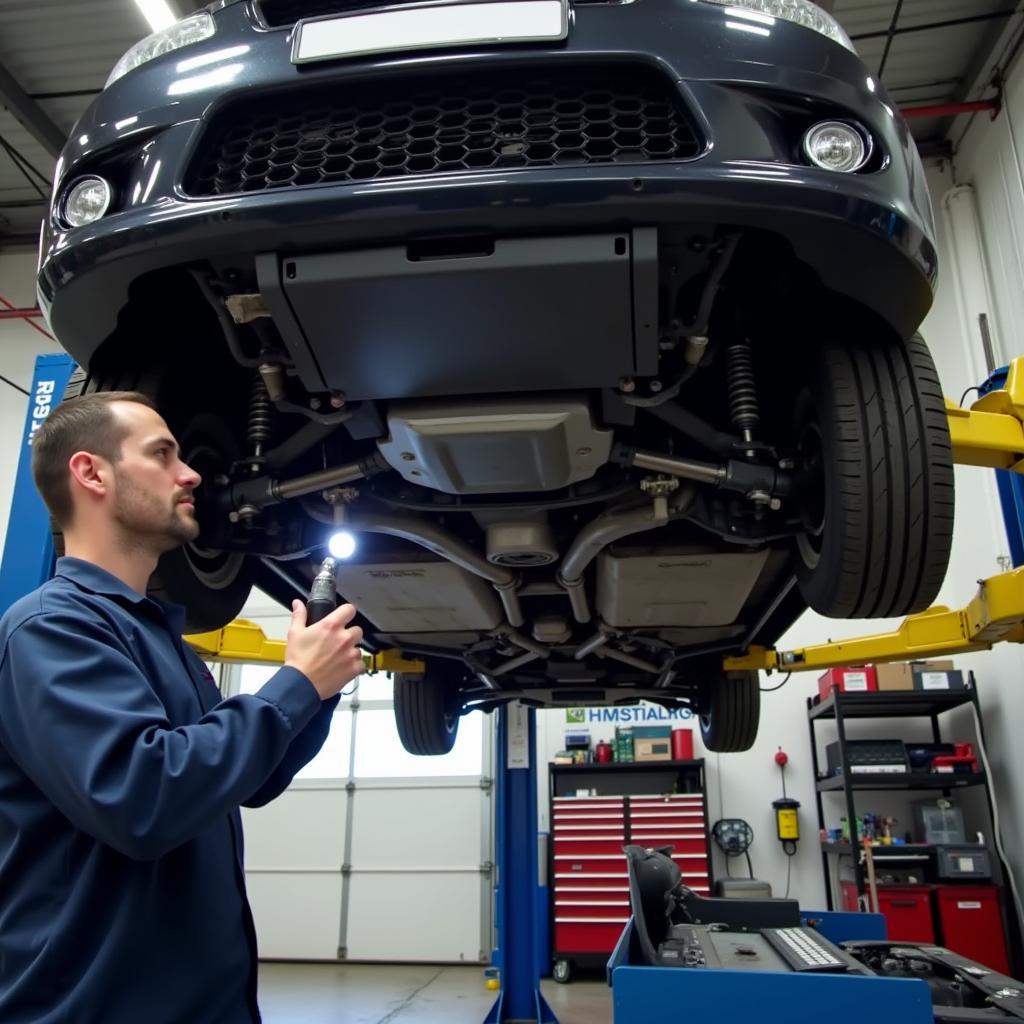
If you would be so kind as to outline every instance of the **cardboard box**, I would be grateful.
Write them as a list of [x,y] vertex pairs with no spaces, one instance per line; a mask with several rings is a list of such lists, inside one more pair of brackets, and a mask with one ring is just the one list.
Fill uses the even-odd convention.
[[[879,691],[907,691],[929,689],[963,689],[962,673],[953,671],[953,662],[949,660],[928,661],[888,664],[876,666],[875,670]],[[937,678],[936,673],[960,677],[959,686],[954,680]],[[922,673],[928,673],[923,678],[919,678]]]
[[896,691],[912,691],[914,687],[912,665],[908,663],[881,664],[875,667],[878,689],[883,692]]
[[842,667],[829,669],[818,678],[820,700],[828,699],[834,689],[849,693],[878,691],[878,686],[875,668],[871,666],[860,666],[856,667]]
[[927,691],[963,691],[966,687],[962,672],[951,668],[939,668],[932,666],[919,668],[915,666],[914,675],[914,686],[916,690]]
[[672,761],[672,752],[671,735],[657,738],[639,737],[634,737],[634,760],[637,762]]

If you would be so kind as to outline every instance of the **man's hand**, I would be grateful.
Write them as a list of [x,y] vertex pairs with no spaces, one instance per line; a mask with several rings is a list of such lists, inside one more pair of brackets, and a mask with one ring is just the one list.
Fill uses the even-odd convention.
[[346,628],[356,615],[355,606],[345,603],[316,624],[307,627],[307,609],[301,601],[295,600],[292,606],[292,619],[287,638],[284,664],[297,669],[309,678],[323,701],[333,696],[364,671],[362,656],[358,646],[363,637],[363,630],[357,626]]

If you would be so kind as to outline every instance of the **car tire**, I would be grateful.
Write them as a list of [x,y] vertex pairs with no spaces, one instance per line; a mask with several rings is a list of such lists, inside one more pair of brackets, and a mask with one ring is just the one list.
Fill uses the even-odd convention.
[[720,753],[745,751],[751,748],[757,737],[760,714],[760,699],[759,676],[756,671],[723,672],[707,686],[698,715],[702,742],[707,750]]
[[450,752],[456,740],[460,715],[453,711],[451,703],[452,687],[441,671],[429,666],[425,674],[396,674],[394,682],[394,708],[397,731],[403,746],[411,754],[425,756],[443,755]]
[[[198,539],[163,555],[149,583],[148,592],[153,598],[184,606],[186,614],[186,633],[201,633],[220,629],[238,617],[250,594],[253,583],[253,567],[250,559],[241,552],[225,551],[204,547],[202,532]],[[203,523],[203,488],[241,456],[237,443],[221,419],[211,414],[204,413],[191,418],[180,431],[175,431],[184,461],[200,473],[204,481],[196,493],[196,513]]]
[[572,979],[573,970],[571,961],[559,959],[555,961],[552,970],[552,977],[554,981],[560,984],[568,984]]
[[[238,617],[252,589],[253,567],[247,557],[238,552],[224,552],[203,548],[202,533],[198,540],[163,555],[148,587],[149,595],[159,600],[185,607],[185,633],[201,633],[221,629]],[[165,417],[180,446],[183,459],[200,472],[209,485],[218,473],[225,472],[241,455],[238,442],[222,418],[210,412],[193,412],[171,405],[170,397],[183,395],[181,381],[170,372],[139,371],[74,380],[64,397],[69,398],[78,394],[117,390],[137,391],[152,397],[159,410],[167,409]],[[62,532],[53,526],[55,552],[62,555],[64,548]],[[197,494],[197,515],[203,520],[203,489],[202,484]]]
[[924,610],[934,601],[946,573],[952,541],[954,498],[952,450],[943,395],[933,362],[924,341],[917,335],[905,343],[897,338],[869,345],[862,342],[829,342],[819,348],[807,385],[800,391],[796,405],[796,438],[799,487],[796,496],[805,527],[796,539],[796,575],[802,598],[817,613],[834,618],[894,617]]

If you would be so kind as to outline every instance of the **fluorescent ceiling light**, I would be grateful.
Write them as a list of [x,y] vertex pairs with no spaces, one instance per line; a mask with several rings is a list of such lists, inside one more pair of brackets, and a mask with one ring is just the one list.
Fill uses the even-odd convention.
[[178,19],[167,0],[135,0],[137,6],[149,24],[153,32],[161,31],[173,25]]

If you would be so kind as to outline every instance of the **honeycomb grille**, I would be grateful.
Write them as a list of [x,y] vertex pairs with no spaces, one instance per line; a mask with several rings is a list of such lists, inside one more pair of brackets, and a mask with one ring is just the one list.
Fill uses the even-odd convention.
[[337,84],[272,96],[248,96],[226,106],[209,124],[185,180],[186,191],[195,196],[206,197],[284,188],[445,173],[691,159],[703,150],[703,141],[672,83],[645,66],[536,75],[500,74],[423,82]]

